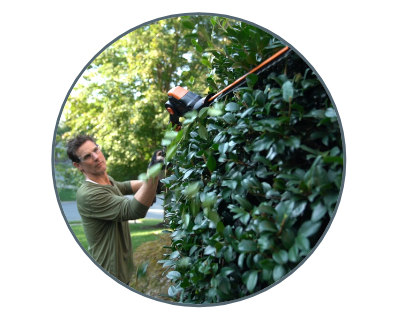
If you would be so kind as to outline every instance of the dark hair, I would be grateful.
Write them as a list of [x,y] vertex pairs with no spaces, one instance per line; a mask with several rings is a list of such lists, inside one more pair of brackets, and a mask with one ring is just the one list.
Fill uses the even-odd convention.
[[68,141],[67,144],[67,154],[69,158],[72,162],[81,162],[75,153],[77,149],[81,146],[87,141],[91,141],[94,143],[96,143],[94,139],[94,138],[89,135],[79,135],[74,138]]

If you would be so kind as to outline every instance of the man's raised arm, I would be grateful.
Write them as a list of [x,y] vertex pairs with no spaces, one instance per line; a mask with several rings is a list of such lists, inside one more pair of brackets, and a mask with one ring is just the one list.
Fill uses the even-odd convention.
[[158,183],[158,176],[154,178],[149,178],[147,182],[142,182],[142,186],[139,189],[134,196],[136,200],[145,205],[149,207],[153,204],[153,201],[155,196]]
[[[145,205],[150,207],[154,202],[160,176],[157,176],[153,178],[149,177],[147,181],[136,181],[138,180],[131,181],[131,184],[133,192],[137,191],[134,196],[136,200]],[[158,163],[164,163],[164,155],[163,150],[157,150],[154,154],[148,168]]]
[[132,180],[130,181],[131,185],[131,186],[133,193],[137,193],[140,188],[142,187],[143,183],[141,180]]

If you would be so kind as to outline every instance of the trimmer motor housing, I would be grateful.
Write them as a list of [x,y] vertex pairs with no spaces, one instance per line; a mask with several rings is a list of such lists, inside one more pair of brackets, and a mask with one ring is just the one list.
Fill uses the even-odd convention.
[[167,93],[169,97],[167,102],[165,103],[165,107],[170,114],[170,120],[173,125],[178,125],[177,130],[179,130],[182,124],[179,122],[179,118],[185,116],[183,115],[192,110],[196,110],[198,111],[202,108],[209,105],[208,101],[214,94],[210,94],[202,98],[202,97],[179,86],[172,89]]

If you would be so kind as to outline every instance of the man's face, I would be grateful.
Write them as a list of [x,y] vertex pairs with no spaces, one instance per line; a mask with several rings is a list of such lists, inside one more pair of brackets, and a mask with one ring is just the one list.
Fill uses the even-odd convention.
[[107,168],[106,163],[105,157],[101,151],[96,145],[96,144],[89,140],[87,141],[77,149],[75,153],[81,161],[78,163],[74,162],[73,165],[86,175],[99,175],[104,174]]

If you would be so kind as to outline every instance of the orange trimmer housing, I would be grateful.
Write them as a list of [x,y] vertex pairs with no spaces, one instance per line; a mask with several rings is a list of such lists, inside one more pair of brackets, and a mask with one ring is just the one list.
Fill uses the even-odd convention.
[[192,110],[199,110],[204,107],[208,105],[208,99],[213,95],[211,94],[206,97],[202,98],[202,97],[179,86],[172,89],[168,92],[168,100],[165,104],[165,107],[170,114],[170,120],[173,125],[177,125],[176,130],[180,130],[182,124],[179,122],[179,118],[185,116],[183,115]]

